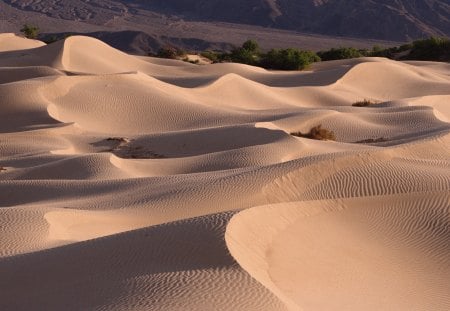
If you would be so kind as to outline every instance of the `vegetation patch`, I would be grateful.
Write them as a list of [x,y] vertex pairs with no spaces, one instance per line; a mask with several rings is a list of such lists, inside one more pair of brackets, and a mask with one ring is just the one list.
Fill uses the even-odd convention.
[[412,60],[437,61],[450,62],[450,39],[443,37],[430,37],[430,38],[418,40],[398,46],[384,48],[379,46],[374,46],[371,50],[367,49],[357,49],[350,47],[333,48],[326,51],[321,51],[316,54],[324,61],[331,60],[344,59],[360,57],[383,57],[396,60]]
[[152,150],[147,146],[137,145],[133,144],[133,140],[127,138],[121,137],[110,137],[103,140],[91,144],[96,147],[102,147],[99,152],[110,152],[121,158],[146,159],[156,159],[165,158],[165,156],[161,154],[157,153]]
[[335,141],[336,139],[334,132],[324,128],[322,128],[322,125],[318,125],[312,128],[311,128],[309,132],[308,133],[296,132],[292,132],[291,135],[304,138],[319,140],[330,140]]
[[209,51],[205,51],[201,53],[202,56],[209,59],[214,63],[223,62],[232,62],[258,66],[268,69],[287,70],[301,70],[306,68],[311,64],[315,62],[366,57],[384,57],[396,60],[418,60],[441,61],[450,61],[450,39],[444,38],[431,37],[427,39],[419,40],[399,46],[386,48],[375,46],[371,49],[358,49],[351,47],[342,47],[316,52],[293,48],[279,49],[273,49],[265,53],[262,52],[257,42],[253,40],[249,40],[243,43],[241,47],[234,48],[231,52]]
[[200,55],[210,60],[211,62],[216,63],[220,62],[220,52],[216,51],[212,51],[208,50],[200,53]]
[[373,138],[357,141],[354,143],[361,144],[365,144],[376,143],[389,141],[387,139],[383,137],[378,137],[380,138]]
[[366,99],[365,99],[361,101],[358,101],[352,104],[352,106],[357,107],[366,107],[377,104],[379,103],[377,102]]
[[121,143],[128,143],[130,140],[126,138],[120,137],[109,137],[111,138],[107,138],[106,141],[111,141]]
[[324,61],[334,60],[345,59],[357,58],[359,57],[366,56],[366,54],[364,50],[359,50],[355,48],[349,47],[342,47],[340,48],[333,48],[329,50],[325,51],[321,51],[317,53],[317,54],[323,62]]
[[279,49],[272,49],[266,53],[262,52],[257,42],[253,40],[248,40],[241,45],[241,47],[234,48],[229,52],[206,51],[201,53],[202,56],[209,59],[214,63],[223,62],[231,62],[257,66],[267,69],[284,70],[301,70],[306,68],[312,63],[320,61],[320,57],[315,52],[293,48]]
[[291,48],[287,49],[274,49],[263,55],[260,62],[261,67],[268,69],[287,70],[301,70],[307,68],[311,63],[318,62],[322,59],[315,53],[311,51],[307,51]]
[[26,38],[31,39],[35,39],[37,38],[39,33],[39,29],[38,27],[33,25],[25,24],[21,30],[20,30],[24,35]]
[[448,38],[432,37],[428,39],[414,41],[410,52],[405,59],[419,60],[438,61],[443,61],[450,62],[450,39]]
[[196,60],[189,59],[189,57],[187,56],[181,60],[185,61],[183,62],[187,62],[193,64],[199,64],[200,62],[200,60],[198,59],[194,59]]
[[187,52],[183,50],[173,46],[165,46],[167,47],[160,48],[155,56],[155,57],[171,59],[176,59],[185,58],[187,54]]
[[114,154],[122,158],[143,159],[157,159],[166,158],[164,155],[156,153],[146,146],[136,145],[121,145],[113,151]]

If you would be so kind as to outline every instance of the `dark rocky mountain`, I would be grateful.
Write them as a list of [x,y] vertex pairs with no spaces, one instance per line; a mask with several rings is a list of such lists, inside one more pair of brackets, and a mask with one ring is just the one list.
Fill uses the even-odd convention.
[[95,24],[104,24],[117,17],[138,17],[145,11],[165,15],[169,14],[183,19],[197,21],[219,21],[287,29],[312,33],[350,37],[355,37],[402,41],[434,35],[443,36],[450,36],[450,0],[264,0],[112,0],[3,0],[8,4],[19,9],[43,13],[48,16],[63,19],[88,21]]
[[83,35],[92,37],[100,40],[115,48],[131,54],[140,55],[147,55],[156,54],[160,48],[173,46],[186,51],[224,50],[229,50],[233,48],[231,44],[224,42],[211,42],[195,38],[183,38],[163,36],[154,36],[140,31],[127,30],[123,31],[108,31],[86,32],[67,32],[49,33],[39,34],[38,39],[47,42],[51,42],[63,39],[70,35]]
[[[280,0],[281,9],[284,14],[284,18],[280,18],[280,26],[325,34],[384,39],[393,40],[408,40],[425,37],[432,35],[445,36],[450,36],[450,0],[344,0],[302,1]],[[306,14],[301,15],[302,9],[301,2],[313,2],[313,7],[307,5],[305,10]],[[301,22],[297,22],[300,18]]]
[[213,0],[154,0],[150,1],[126,1],[142,8],[183,16],[184,18],[202,20],[220,20],[229,22],[253,24],[263,26],[276,27],[330,35],[371,38],[393,40],[405,40],[419,38],[432,35],[450,36],[450,0],[444,0],[284,0],[229,0],[225,1]]
[[[135,53],[141,53],[139,49],[152,51],[162,44],[172,44],[193,49],[205,47],[220,48],[229,43],[239,45],[248,38],[257,39],[263,47],[268,48],[291,46],[316,50],[338,46],[370,47],[374,45],[387,46],[414,39],[432,36],[450,36],[450,0],[226,0],[44,0],[0,0],[0,32],[8,31],[18,32],[24,23],[31,23],[39,26],[42,32],[51,33],[96,33],[97,38],[120,41],[133,40],[128,46],[135,45]],[[376,42],[372,39],[387,40],[391,42]],[[109,34],[119,30],[120,34]]]

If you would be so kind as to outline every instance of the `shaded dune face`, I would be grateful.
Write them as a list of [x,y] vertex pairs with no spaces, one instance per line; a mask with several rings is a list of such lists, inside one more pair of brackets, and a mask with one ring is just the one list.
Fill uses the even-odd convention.
[[[380,58],[366,58],[318,63],[308,72],[279,72],[238,64],[196,65],[129,56],[95,39],[77,36],[49,45],[0,34],[4,51],[0,51],[0,244],[0,310],[416,310],[446,310],[450,308],[449,268],[450,146],[450,70],[447,64],[424,62],[403,63]],[[307,133],[316,126],[333,131],[336,141],[314,140],[289,134],[293,132]],[[377,104],[357,108],[351,104],[367,99]]]

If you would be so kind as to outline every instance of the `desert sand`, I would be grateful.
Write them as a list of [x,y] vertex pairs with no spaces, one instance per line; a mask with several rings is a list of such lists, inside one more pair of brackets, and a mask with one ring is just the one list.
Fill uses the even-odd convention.
[[[50,45],[0,33],[0,310],[363,310],[450,310],[450,64],[426,62],[399,62],[381,58],[366,58],[318,63],[303,72],[279,72],[238,64],[195,65],[178,61],[129,56],[93,38],[75,36]],[[319,124],[335,133],[336,141],[323,141],[291,136],[290,132],[306,132]],[[365,107],[353,107],[352,103],[366,99],[379,103]]]

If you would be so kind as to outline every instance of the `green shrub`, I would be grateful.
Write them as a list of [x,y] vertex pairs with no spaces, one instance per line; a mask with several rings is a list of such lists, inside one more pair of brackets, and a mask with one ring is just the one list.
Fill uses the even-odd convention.
[[242,48],[247,51],[255,53],[259,53],[259,44],[254,40],[248,40],[242,44]]
[[262,56],[261,66],[267,69],[290,70],[297,70],[306,68],[309,65],[314,62],[320,61],[320,58],[314,52],[295,49],[293,48],[286,49],[272,49],[266,54]]
[[356,58],[364,56],[364,55],[360,50],[350,47],[343,47],[339,48],[333,48],[327,51],[321,51],[316,54],[324,61],[346,59]]
[[378,57],[384,57],[392,59],[394,59],[398,58],[398,54],[401,53],[405,52],[411,49],[412,48],[412,44],[405,44],[398,47],[383,48],[376,46],[373,47],[372,51],[369,52],[367,56]]
[[186,52],[185,51],[172,46],[165,46],[167,47],[160,48],[155,56],[161,58],[176,59],[180,57],[186,56]]
[[21,30],[20,30],[24,35],[27,38],[32,39],[36,39],[39,33],[39,28],[36,26],[25,24]]
[[251,65],[258,65],[260,58],[259,46],[257,42],[253,40],[248,40],[243,43],[241,47],[233,49],[229,55],[230,61],[240,63]]
[[318,126],[313,127],[308,133],[294,132],[291,133],[291,135],[304,138],[319,140],[336,140],[336,138],[334,132],[327,129],[321,127],[321,125],[316,125]]
[[220,53],[212,51],[203,51],[200,55],[208,59],[214,63],[216,63],[220,61],[221,57]]
[[321,61],[317,54],[311,51],[306,51],[292,48],[282,49],[273,49],[265,54],[261,52],[258,43],[253,40],[248,40],[241,45],[241,47],[235,48],[229,53],[224,53],[208,51],[201,52],[202,56],[207,58],[214,62],[232,62],[258,66],[268,69],[289,70],[297,70],[306,68],[310,64],[314,62]]
[[251,50],[247,50],[243,48],[238,48],[233,50],[229,56],[231,61],[233,62],[251,65],[257,65],[259,60],[259,55]]
[[55,35],[50,35],[52,36],[48,36],[42,39],[41,37],[41,40],[47,44],[50,44],[58,41],[59,40],[57,36]]
[[413,41],[410,53],[404,59],[417,60],[440,61],[450,61],[450,39],[446,38],[432,37],[428,39]]

